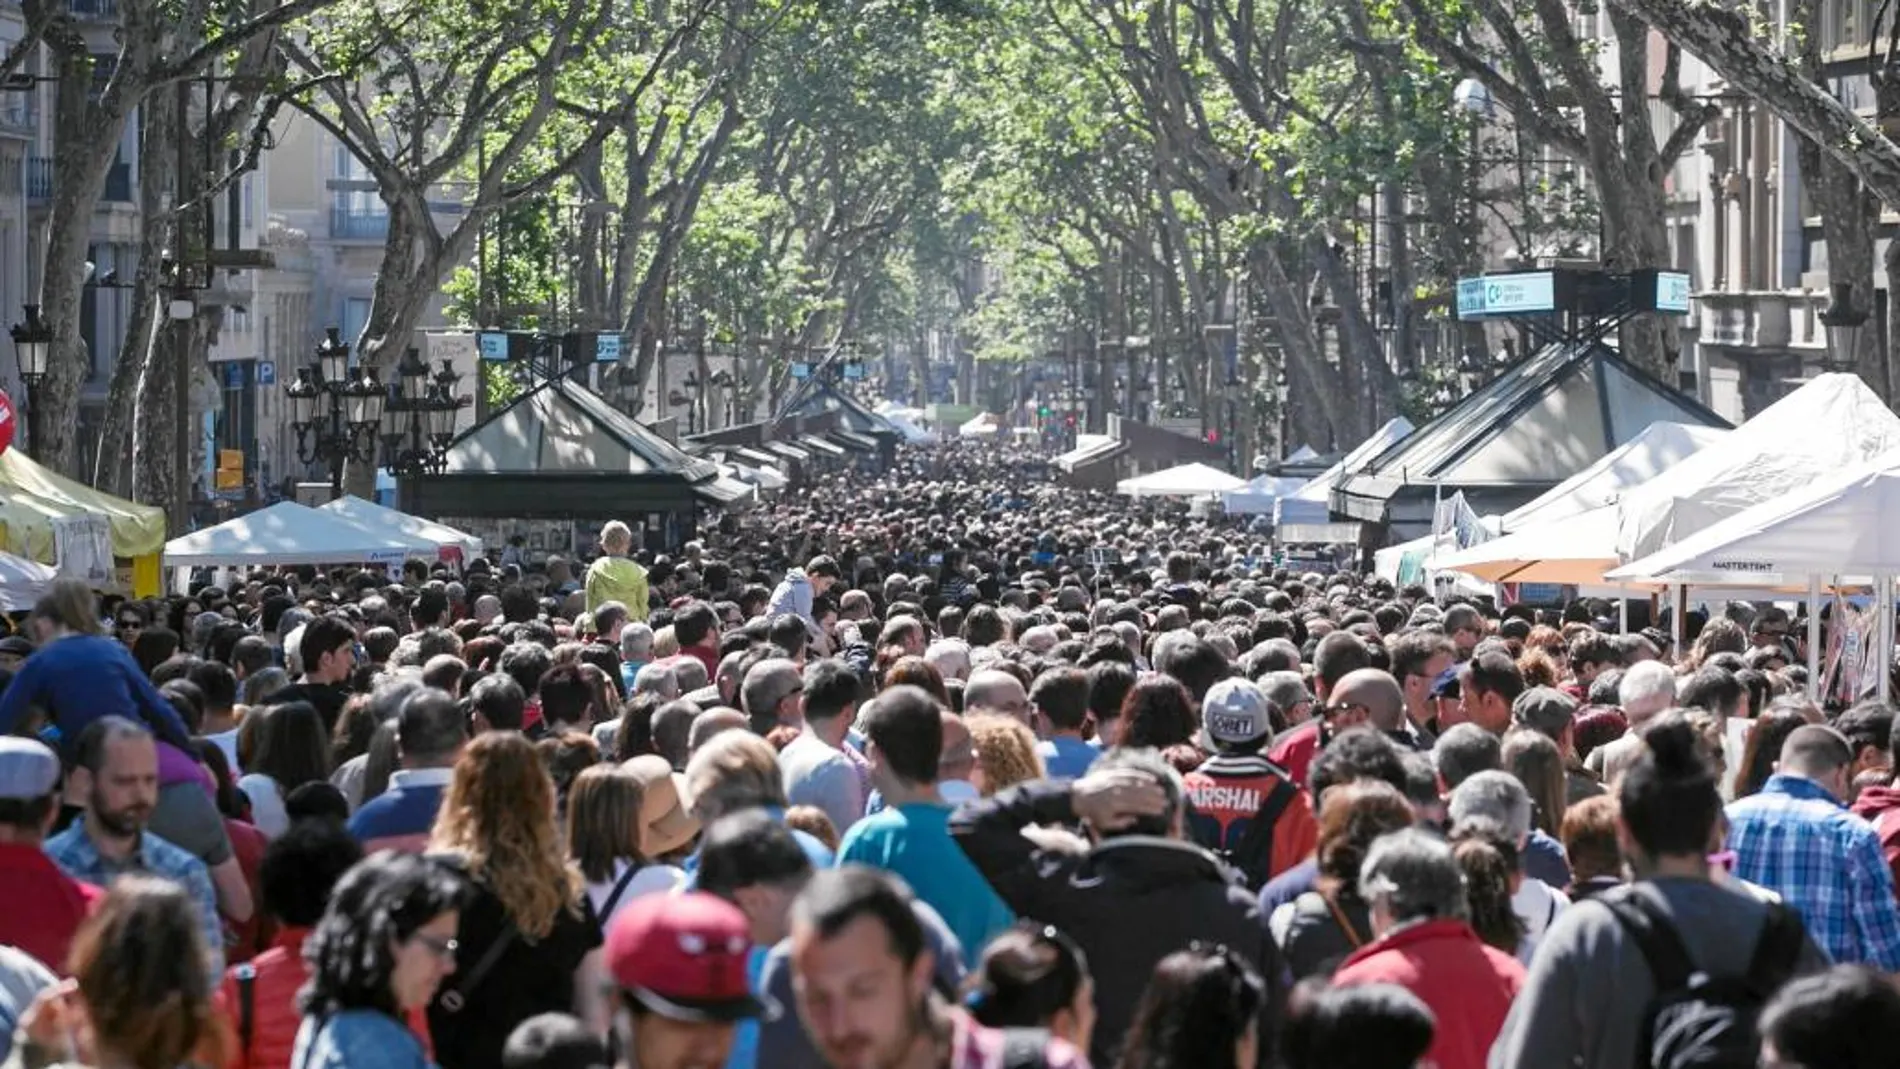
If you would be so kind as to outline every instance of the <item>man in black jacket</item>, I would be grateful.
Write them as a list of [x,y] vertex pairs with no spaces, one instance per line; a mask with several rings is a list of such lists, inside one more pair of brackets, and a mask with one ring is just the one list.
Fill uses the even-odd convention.
[[[1084,948],[1095,982],[1098,1017],[1089,1046],[1092,1065],[1112,1066],[1156,963],[1193,942],[1223,944],[1257,967],[1272,989],[1261,1024],[1261,1051],[1271,1053],[1280,1004],[1281,963],[1259,920],[1257,903],[1236,874],[1205,849],[1185,840],[1182,778],[1153,750],[1111,750],[1080,781],[1034,781],[960,807],[949,821],[950,834],[1005,902],[1020,916],[1057,926]],[[1030,825],[1066,825],[1081,821],[1096,844],[1082,853],[1039,847],[1021,833]]]

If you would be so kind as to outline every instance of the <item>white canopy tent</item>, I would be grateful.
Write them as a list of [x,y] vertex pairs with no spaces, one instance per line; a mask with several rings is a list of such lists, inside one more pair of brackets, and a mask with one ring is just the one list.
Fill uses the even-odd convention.
[[1193,463],[1120,481],[1115,488],[1118,494],[1139,498],[1162,497],[1200,497],[1216,495],[1240,489],[1246,485],[1244,480],[1204,464]]
[[1707,426],[1661,421],[1649,425],[1637,436],[1532,501],[1504,515],[1502,522],[1504,531],[1515,531],[1549,521],[1574,516],[1614,503],[1630,489],[1645,483],[1701,450],[1721,442],[1731,431]]
[[1900,445],[1900,416],[1896,416],[1855,374],[1824,373],[1760,413],[1714,445],[1701,450],[1655,478],[1631,489],[1619,502],[1618,532],[1614,547],[1620,560],[1636,561],[1764,501],[1779,499],[1811,484],[1819,474],[1858,466]]
[[1900,449],[1848,470],[1819,476],[1810,485],[1731,516],[1653,554],[1611,571],[1611,579],[1689,584],[1749,582],[1771,587],[1802,583],[1810,575],[1870,575],[1900,572],[1900,541],[1890,533],[1900,529]]
[[910,416],[900,413],[884,414],[883,418],[894,427],[908,444],[930,444],[938,441],[938,437],[935,433],[923,428]]
[[1330,497],[1332,489],[1342,478],[1358,470],[1412,433],[1413,425],[1401,415],[1390,420],[1324,472],[1312,479],[1293,493],[1279,499],[1274,506],[1275,524],[1324,523],[1330,514]]
[[1310,481],[1300,477],[1261,475],[1251,480],[1240,490],[1223,493],[1221,499],[1223,511],[1229,514],[1255,515],[1273,513],[1275,501],[1295,493]]
[[480,537],[353,496],[347,495],[320,506],[319,510],[337,515],[371,531],[389,531],[410,536],[435,545],[439,549],[460,549],[466,561],[480,556],[485,548]]
[[163,564],[174,567],[352,563],[390,560],[410,556],[435,556],[436,544],[397,531],[368,529],[338,514],[283,501],[246,515],[170,540],[163,549]]
[[58,577],[58,571],[53,567],[22,557],[0,551],[0,611],[14,612],[30,610]]
[[988,413],[980,413],[976,416],[958,427],[958,433],[960,437],[988,437],[995,436],[1000,429],[995,417]]
[[1429,565],[1433,570],[1452,570],[1496,582],[1557,583],[1591,585],[1604,583],[1603,574],[1621,563],[1615,549],[1619,497],[1699,451],[1716,445],[1732,432],[1696,425],[1659,421],[1589,467],[1501,519],[1504,537],[1434,558]]

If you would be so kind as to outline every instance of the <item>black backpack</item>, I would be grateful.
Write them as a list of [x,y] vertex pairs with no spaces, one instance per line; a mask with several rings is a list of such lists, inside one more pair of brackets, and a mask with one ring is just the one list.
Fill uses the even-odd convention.
[[1771,904],[1746,972],[1739,976],[1715,978],[1696,969],[1674,925],[1643,894],[1626,890],[1596,899],[1609,908],[1640,949],[1654,979],[1656,994],[1648,1006],[1639,1033],[1639,1050],[1635,1065],[1641,1069],[1756,1069],[1760,1048],[1755,1023],[1765,1002],[1794,974],[1806,942],[1800,914],[1782,903]]

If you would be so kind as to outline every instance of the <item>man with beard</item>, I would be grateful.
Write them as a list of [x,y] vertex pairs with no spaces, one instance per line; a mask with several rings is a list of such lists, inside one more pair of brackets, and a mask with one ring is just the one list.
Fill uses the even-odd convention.
[[114,714],[94,720],[80,735],[74,749],[74,766],[70,771],[72,793],[86,800],[84,818],[45,843],[46,854],[72,878],[106,888],[118,875],[136,872],[163,877],[181,884],[197,905],[210,962],[210,975],[220,975],[223,968],[223,933],[210,876],[201,861],[183,849],[145,830],[158,795],[158,755],[154,736],[145,726]]
[[815,1047],[832,1069],[1087,1069],[1088,1061],[1070,1045],[1040,1032],[1010,1032],[984,1027],[947,1001],[933,985],[934,958],[905,886],[886,874],[865,867],[850,865],[817,873],[792,906],[791,955],[798,1012]]

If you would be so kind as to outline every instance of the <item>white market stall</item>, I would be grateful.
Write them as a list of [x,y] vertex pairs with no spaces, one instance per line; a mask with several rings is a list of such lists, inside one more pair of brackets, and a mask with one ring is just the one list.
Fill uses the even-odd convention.
[[1330,495],[1333,487],[1344,478],[1360,469],[1413,432],[1413,425],[1403,417],[1394,417],[1323,473],[1315,477],[1293,493],[1279,499],[1273,507],[1275,525],[1325,523],[1330,515]]
[[968,438],[984,438],[993,437],[998,434],[1000,427],[994,416],[988,413],[981,413],[958,427],[958,436]]
[[1631,489],[1619,502],[1618,534],[1614,547],[1620,560],[1633,561],[1657,552],[1732,515],[1807,487],[1821,474],[1856,467],[1900,445],[1900,416],[1896,416],[1857,376],[1850,374],[1824,373],[1758,414],[1713,446],[1701,450],[1655,478]]
[[334,513],[283,501],[212,527],[196,531],[165,543],[163,564],[172,567],[244,567],[305,564],[397,563],[411,556],[434,557],[435,544],[401,532],[372,530]]
[[478,557],[485,551],[481,538],[459,530],[346,494],[321,506],[318,510],[340,516],[359,526],[375,531],[389,531],[416,538],[435,545],[439,551],[458,550],[464,562]]
[[1244,480],[1204,464],[1193,463],[1119,481],[1116,486],[1117,494],[1139,498],[1168,497],[1208,497],[1239,489],[1246,485]]
[[1720,442],[1732,431],[1708,426],[1660,421],[1647,426],[1640,434],[1537,498],[1502,517],[1503,531],[1512,532],[1541,523],[1578,515],[1617,502],[1627,491],[1652,479],[1700,451]]
[[1272,514],[1275,504],[1280,498],[1292,495],[1308,484],[1310,480],[1300,477],[1261,475],[1251,480],[1239,490],[1222,493],[1221,498],[1223,511],[1231,515],[1251,515]]
[[13,612],[29,611],[60,575],[56,568],[0,550],[0,611]]

